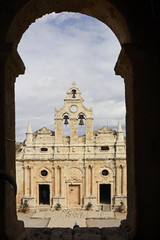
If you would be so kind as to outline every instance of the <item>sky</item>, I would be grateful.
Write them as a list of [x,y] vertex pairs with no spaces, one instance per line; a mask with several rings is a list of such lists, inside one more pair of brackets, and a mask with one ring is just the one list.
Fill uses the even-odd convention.
[[117,129],[118,120],[120,120],[125,134],[125,104],[124,81],[120,76],[115,76],[114,69],[120,50],[120,45],[114,33],[103,23],[94,18],[77,13],[68,13],[65,12],[57,14],[48,14],[39,19],[37,19],[35,23],[31,24],[27,31],[24,33],[18,46],[18,51],[26,67],[25,74],[19,76],[16,80],[15,91],[16,113],[16,141],[24,141],[28,123],[29,121],[33,132],[45,126],[54,131],[54,111],[55,107],[59,108],[63,106],[66,93],[71,86],[72,88],[72,83],[76,81],[76,87],[79,88],[85,101],[84,104],[87,108],[93,107],[94,122],[94,130],[106,126],[113,129]]

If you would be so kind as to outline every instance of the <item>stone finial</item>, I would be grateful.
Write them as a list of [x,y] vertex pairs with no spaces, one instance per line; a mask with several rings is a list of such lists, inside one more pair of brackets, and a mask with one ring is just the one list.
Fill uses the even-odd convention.
[[117,130],[118,133],[123,132],[122,130],[121,123],[122,122],[118,121],[118,125]]
[[119,121],[118,120],[117,134],[117,142],[123,142],[124,140],[123,135],[123,131],[121,126],[121,122]]
[[25,133],[32,133],[32,131],[30,123],[28,122],[27,132]]
[[29,122],[28,125],[26,135],[26,144],[32,144],[33,137],[32,132],[31,126]]
[[73,81],[72,86],[75,87],[76,85],[75,81],[74,83]]

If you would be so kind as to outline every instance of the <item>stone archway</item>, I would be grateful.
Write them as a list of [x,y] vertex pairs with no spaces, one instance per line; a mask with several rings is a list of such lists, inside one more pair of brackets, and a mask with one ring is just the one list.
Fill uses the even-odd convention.
[[[130,178],[128,178],[128,210],[129,214],[127,219],[133,235],[134,235],[136,222],[135,211],[136,207],[135,196],[135,174],[134,170],[135,156],[135,137],[134,132],[135,128],[134,123],[136,111],[133,105],[137,91],[138,84],[133,86],[133,80],[137,77],[137,82],[141,79],[142,75],[145,71],[138,75],[139,63],[142,69],[144,69],[143,61],[147,58],[143,51],[133,44],[132,43],[131,35],[127,25],[127,21],[117,8],[108,1],[101,0],[97,2],[88,0],[84,4],[81,0],[77,1],[72,0],[68,1],[55,1],[31,0],[26,3],[26,0],[16,4],[12,3],[10,7],[11,11],[9,17],[3,15],[3,21],[6,21],[6,27],[2,33],[1,38],[2,42],[1,46],[2,60],[0,68],[1,79],[1,91],[0,95],[2,106],[1,110],[2,114],[1,124],[2,126],[0,145],[2,155],[1,168],[13,176],[15,176],[15,161],[14,157],[15,145],[15,117],[14,94],[14,83],[15,79],[19,74],[23,74],[25,69],[24,65],[17,52],[17,47],[22,35],[32,22],[47,13],[67,11],[78,12],[92,16],[107,24],[113,31],[119,40],[122,46],[122,50],[115,69],[117,74],[121,75],[125,79],[126,93],[127,119],[127,149],[128,171]],[[9,237],[14,236],[18,233],[19,224],[16,219],[16,206],[14,193],[8,184],[1,184],[2,189],[5,193],[1,200],[3,202],[0,206],[3,217],[1,221],[1,225]],[[139,102],[135,102],[137,107],[138,103]],[[12,198],[12,202],[8,201]]]

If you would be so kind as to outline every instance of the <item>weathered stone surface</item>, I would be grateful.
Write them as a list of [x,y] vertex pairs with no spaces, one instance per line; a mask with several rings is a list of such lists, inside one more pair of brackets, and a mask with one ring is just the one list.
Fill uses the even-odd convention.
[[56,239],[54,240],[59,239],[64,240],[68,240],[72,239],[72,235],[73,235],[72,229],[68,228],[53,228],[51,232],[51,239]]
[[117,240],[115,239],[120,240],[124,240],[124,236],[120,230],[120,228],[113,227],[115,228],[104,228],[100,229],[101,235],[103,240]]
[[123,234],[122,233],[119,228],[101,228],[103,229],[95,228],[76,228],[72,230],[73,229],[67,228],[53,228],[49,229],[43,228],[42,229],[38,228],[33,229],[29,228],[31,229],[25,229],[25,231],[16,239],[19,240],[123,240],[125,239]]
[[101,237],[100,229],[96,228],[75,228],[77,229],[73,230],[74,234],[73,232],[73,240],[92,240],[90,239],[95,240],[102,240],[102,235]]

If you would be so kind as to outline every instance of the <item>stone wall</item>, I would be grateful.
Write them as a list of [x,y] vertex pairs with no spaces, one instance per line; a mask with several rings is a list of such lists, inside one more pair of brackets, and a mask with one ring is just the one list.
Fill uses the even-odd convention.
[[[117,0],[103,1],[104,0],[92,1],[88,0],[84,1],[78,0],[60,1],[26,0],[2,1],[0,11],[1,28],[0,29],[0,100],[1,109],[0,128],[0,150],[1,154],[0,165],[1,170],[15,177],[15,120],[14,97],[14,83],[15,79],[19,74],[23,74],[25,67],[17,52],[17,45],[23,34],[32,22],[46,13],[68,11],[78,12],[90,15],[100,20],[111,28],[119,40],[122,47],[122,50],[116,68],[116,73],[122,76],[125,80],[126,109],[127,109],[126,119],[127,147],[127,169],[128,177],[127,181],[128,195],[128,213],[125,231],[128,233],[131,239],[154,239],[159,233],[159,214],[157,210],[153,211],[153,206],[159,206],[159,176],[159,115],[159,67],[160,50],[159,6],[159,1],[141,0],[121,1]],[[16,203],[13,189],[7,181],[0,181],[0,200],[0,210],[1,214],[0,223],[0,228],[1,239],[15,239],[19,231],[23,229],[17,220],[16,215]],[[148,198],[148,189],[150,190]]]

